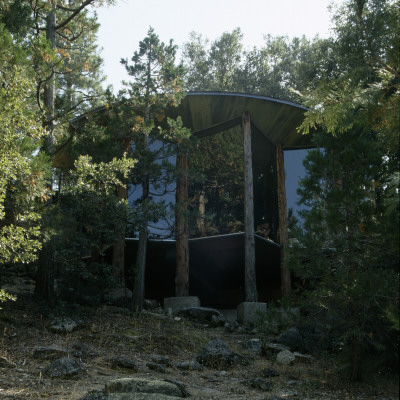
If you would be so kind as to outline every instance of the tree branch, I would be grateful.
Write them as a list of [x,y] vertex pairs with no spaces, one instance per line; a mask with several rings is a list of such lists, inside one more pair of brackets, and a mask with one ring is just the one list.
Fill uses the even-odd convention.
[[55,30],[56,30],[60,29],[66,25],[77,15],[86,7],[95,1],[97,0],[85,0],[79,8],[75,9],[74,10],[70,16],[63,21],[56,25]]

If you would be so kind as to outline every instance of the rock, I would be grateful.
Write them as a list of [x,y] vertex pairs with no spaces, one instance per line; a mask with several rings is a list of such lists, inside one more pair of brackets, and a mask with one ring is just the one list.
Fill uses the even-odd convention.
[[108,396],[101,391],[91,391],[88,393],[83,397],[79,400],[107,400],[107,398]]
[[230,368],[239,363],[243,365],[248,365],[249,361],[242,356],[230,350],[228,346],[224,341],[218,339],[210,342],[203,348],[196,358],[197,362],[211,368],[219,370],[225,370]]
[[[183,398],[181,390],[177,385],[173,383],[160,380],[151,380],[143,378],[119,378],[121,379],[110,380],[105,386],[105,393],[109,394],[118,393],[138,393],[153,394],[177,397],[178,398]],[[154,399],[158,399],[155,396]]]
[[89,346],[83,343],[76,343],[72,345],[72,355],[75,357],[81,358],[88,357],[94,357],[98,355],[98,353],[90,349]]
[[158,355],[154,355],[154,354],[149,356],[151,362],[160,364],[164,365],[168,367],[172,366],[172,364],[169,357],[168,356]]
[[189,392],[187,390],[184,384],[183,383],[173,379],[164,379],[165,382],[167,382],[171,383],[175,385],[180,389],[182,397],[187,398],[191,396]]
[[58,317],[54,319],[53,320],[47,328],[53,332],[58,333],[70,333],[80,328],[84,325],[83,321],[79,319],[73,319],[69,317]]
[[159,305],[157,301],[155,300],[145,299],[144,302],[143,306],[145,310],[149,311],[153,311],[159,307]]
[[163,394],[155,393],[151,394],[147,393],[117,393],[105,394],[101,392],[91,392],[86,395],[79,400],[181,400],[181,397],[169,396]]
[[0,357],[0,368],[15,368],[16,366],[15,364],[10,361],[5,357]]
[[224,326],[225,322],[225,319],[221,313],[217,310],[212,308],[202,307],[189,307],[181,310],[176,314],[179,316],[188,319],[195,322],[206,324],[213,326]]
[[186,371],[203,371],[204,368],[203,365],[202,365],[195,361],[189,361],[185,362],[182,362],[178,363],[175,365],[177,369],[183,370]]
[[263,377],[268,378],[275,377],[279,376],[279,373],[274,370],[270,368],[266,368],[262,370],[262,373]]
[[32,358],[49,359],[54,359],[62,357],[66,357],[69,353],[69,350],[55,344],[50,345],[46,347],[47,346],[36,346],[33,350]]
[[200,300],[198,297],[194,296],[182,296],[178,297],[172,297],[164,298],[164,308],[165,310],[168,315],[177,314],[177,313],[185,308],[198,307],[200,307]]
[[295,352],[293,353],[296,358],[296,362],[300,361],[301,362],[309,363],[313,361],[314,359],[315,358],[310,355],[308,355],[302,354],[298,352]]
[[81,364],[77,361],[73,359],[64,357],[56,360],[49,365],[45,370],[45,374],[53,378],[58,377],[70,378],[77,375],[83,371]]
[[114,368],[117,367],[128,369],[135,373],[138,372],[138,368],[135,362],[135,361],[132,360],[124,357],[117,357],[110,360],[111,364]]
[[303,338],[298,328],[292,327],[278,336],[276,340],[276,342],[282,345],[287,346],[290,350],[294,351],[297,350],[301,350],[303,347]]
[[108,400],[181,400],[182,397],[169,396],[167,395],[156,393],[111,393],[113,394],[109,394],[106,398]]
[[246,348],[255,353],[261,353],[262,346],[262,342],[260,339],[256,338],[254,338],[247,340],[245,343]]
[[238,322],[236,321],[226,321],[224,325],[225,330],[229,333],[231,333],[238,329],[240,326]]
[[163,373],[165,373],[165,367],[164,365],[152,362],[148,362],[146,365],[148,369],[149,368],[151,370]]
[[272,388],[272,382],[264,378],[254,378],[244,382],[245,385],[252,388],[264,391],[270,391]]
[[295,357],[293,353],[288,350],[284,350],[280,352],[279,352],[276,357],[276,361],[280,364],[284,365],[288,365],[292,363],[295,359]]
[[266,399],[267,400],[286,400],[288,399],[276,396],[271,396]]
[[264,356],[272,360],[275,360],[277,354],[282,351],[285,350],[289,350],[289,348],[285,346],[278,344],[272,343],[268,343],[262,342],[261,354]]

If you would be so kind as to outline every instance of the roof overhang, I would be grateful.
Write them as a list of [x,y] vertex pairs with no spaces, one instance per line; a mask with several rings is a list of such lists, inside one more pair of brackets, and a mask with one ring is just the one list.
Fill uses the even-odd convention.
[[298,104],[265,96],[227,92],[188,92],[179,107],[174,111],[175,115],[180,115],[185,126],[191,129],[194,135],[201,138],[224,131],[240,124],[244,112],[249,111],[253,129],[260,133],[274,145],[281,144],[284,149],[303,149],[313,147],[311,140],[311,135],[302,135],[296,130],[304,120],[304,114],[308,109]]

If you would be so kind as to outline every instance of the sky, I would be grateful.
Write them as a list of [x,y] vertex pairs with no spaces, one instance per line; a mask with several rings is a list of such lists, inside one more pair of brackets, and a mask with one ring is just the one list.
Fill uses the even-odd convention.
[[[180,47],[189,40],[190,32],[194,31],[201,34],[212,42],[226,32],[231,32],[239,26],[244,36],[243,44],[245,48],[261,47],[267,34],[274,36],[283,35],[291,38],[304,36],[311,38],[318,34],[321,37],[328,37],[330,33],[330,23],[331,15],[328,9],[333,0],[174,0],[116,0],[115,5],[97,9],[100,25],[98,42],[104,62],[103,71],[107,77],[106,85],[112,84],[115,92],[122,87],[121,80],[130,80],[120,62],[120,58],[130,58],[138,48],[139,42],[144,39],[151,25],[162,41],[167,42],[171,39]],[[285,155],[287,206],[298,210],[296,192],[298,181],[305,173],[302,161],[307,152],[287,151]],[[344,0],[334,0],[334,5],[340,4]]]
[[[138,48],[139,41],[145,38],[149,27],[152,26],[162,41],[167,42],[171,39],[180,47],[189,40],[189,34],[193,31],[200,33],[212,41],[220,37],[223,32],[231,32],[239,26],[244,36],[244,46],[249,49],[262,46],[265,34],[270,34],[274,36],[285,35],[292,37],[304,35],[312,39],[317,33],[321,37],[329,36],[330,17],[328,7],[332,0],[171,0],[116,0],[115,5],[97,9],[100,25],[98,42],[105,62],[104,72],[107,76],[107,84],[112,84],[116,90],[121,87],[120,81],[127,78],[124,68],[120,63],[120,58],[130,58]],[[336,3],[343,0],[335,0]]]

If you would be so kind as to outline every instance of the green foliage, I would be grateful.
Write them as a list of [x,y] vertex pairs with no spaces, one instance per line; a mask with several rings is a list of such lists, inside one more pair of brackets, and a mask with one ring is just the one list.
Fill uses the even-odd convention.
[[131,156],[137,160],[135,171],[131,176],[130,182],[143,193],[135,201],[132,215],[138,231],[150,222],[154,225],[158,220],[165,220],[167,224],[165,232],[159,232],[164,236],[171,235],[171,228],[173,207],[162,199],[165,194],[173,192],[176,177],[175,166],[171,161],[175,156],[177,143],[186,142],[191,133],[183,126],[180,118],[174,120],[166,118],[166,114],[180,103],[183,96],[182,85],[182,79],[183,69],[182,65],[175,65],[177,47],[172,40],[167,45],[160,41],[158,36],[150,27],[147,37],[139,43],[139,50],[134,53],[130,65],[127,59],[120,60],[132,78],[131,82],[125,84],[125,90],[121,91],[119,98],[120,105],[116,110],[116,116],[117,126],[123,126],[123,132],[129,131],[127,142],[132,143],[133,150]]
[[0,29],[0,39],[4,48],[0,62],[0,130],[0,263],[19,262],[28,262],[35,259],[37,251],[41,248],[40,231],[40,217],[39,203],[48,197],[46,181],[49,171],[46,157],[38,151],[38,140],[43,136],[44,132],[41,126],[40,117],[32,106],[29,95],[33,90],[33,84],[26,76],[23,68],[7,64],[21,54],[20,48],[15,49],[6,30]]
[[[308,175],[301,183],[301,202],[307,207],[303,213],[305,234],[299,236],[299,244],[292,246],[292,265],[301,282],[310,312],[329,315],[335,325],[337,336],[345,343],[344,352],[350,361],[350,379],[359,379],[362,368],[369,365],[381,370],[385,365],[396,369],[398,349],[396,330],[398,319],[395,311],[399,305],[399,239],[398,132],[400,127],[399,108],[399,66],[400,49],[398,45],[399,29],[399,7],[393,1],[347,1],[334,16],[336,37],[328,43],[332,56],[336,60],[328,74],[322,76],[306,96],[310,110],[299,130],[305,134],[322,126],[325,132],[314,136],[315,143],[320,149],[309,153],[305,165]],[[374,364],[369,363],[371,357],[375,357]]]
[[[4,302],[8,300],[16,301],[16,297],[5,292],[4,289],[0,289],[0,303]],[[0,308],[1,310],[1,306]]]
[[58,268],[58,276],[64,284],[74,288],[76,292],[81,294],[90,287],[98,290],[97,295],[104,289],[112,284],[111,266],[101,261],[101,255],[105,248],[115,241],[116,232],[123,230],[127,220],[127,201],[117,197],[116,188],[124,182],[134,165],[133,160],[125,157],[107,162],[93,163],[90,156],[80,156],[75,163],[75,168],[67,177],[59,194],[57,202],[51,211],[54,217],[52,218],[53,224],[52,228],[56,234],[56,244],[55,261]]
[[302,203],[308,207],[301,214],[304,220],[304,234],[297,237],[298,243],[292,245],[290,262],[296,275],[302,281],[301,289],[307,301],[304,305],[312,314],[324,315],[324,309],[334,323],[340,339],[350,345],[357,341],[360,347],[360,357],[370,353],[397,354],[397,343],[395,335],[391,334],[387,314],[389,305],[399,304],[398,289],[398,248],[391,246],[397,227],[394,223],[386,220],[380,212],[382,206],[375,183],[378,179],[384,186],[380,188],[384,193],[385,179],[388,175],[379,141],[363,129],[359,127],[337,137],[327,133],[315,136],[315,142],[324,149],[311,151],[305,161],[307,176],[301,182],[300,194]]

